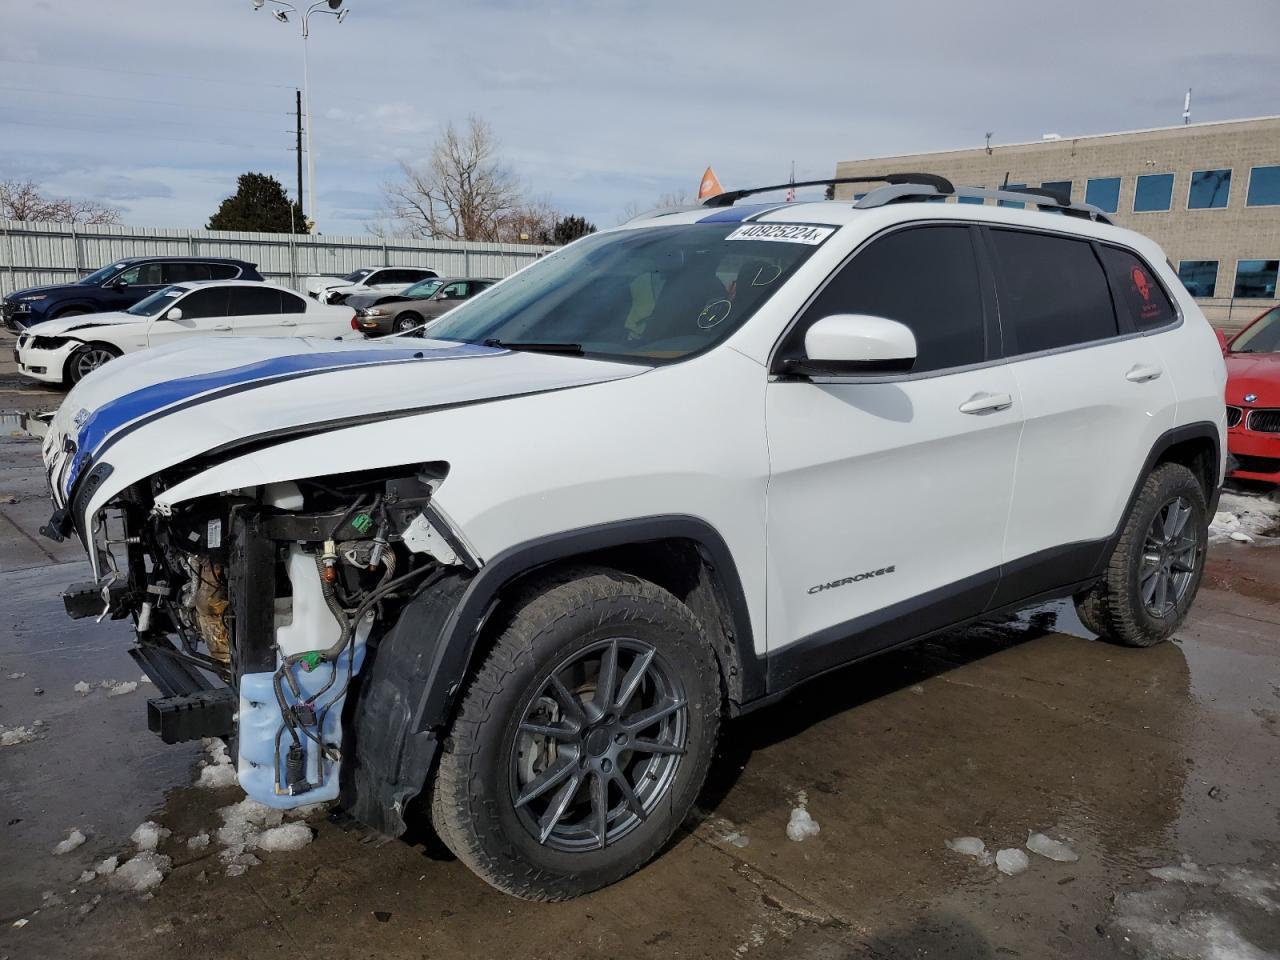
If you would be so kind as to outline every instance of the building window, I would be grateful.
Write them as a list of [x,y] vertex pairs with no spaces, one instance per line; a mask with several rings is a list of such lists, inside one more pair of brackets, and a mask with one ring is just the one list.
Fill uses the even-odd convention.
[[[1021,209],[1025,207],[1024,203],[1019,201],[1003,200],[998,200],[998,206],[1003,207],[1009,207]],[[1023,189],[1028,185],[1024,183],[1019,183],[1015,184],[1008,184],[1000,188],[1009,191],[1018,191]]]
[[1163,174],[1142,175],[1137,177],[1134,202],[1134,212],[1148,212],[1167,211],[1171,208],[1172,192],[1174,177],[1173,173]]
[[1071,198],[1073,182],[1067,179],[1066,181],[1048,181],[1041,184],[1042,188],[1051,190],[1064,196],[1069,199]]
[[1184,260],[1179,263],[1178,272],[1179,278],[1190,294],[1196,298],[1209,298],[1215,295],[1218,267],[1218,260]]
[[1247,206],[1263,206],[1280,205],[1280,165],[1262,166],[1252,168],[1250,175],[1246,202]]
[[1096,178],[1087,180],[1085,202],[1094,206],[1107,213],[1116,213],[1118,208],[1121,178],[1117,177],[1109,178]]
[[[969,197],[961,196],[957,198],[958,203],[983,205],[986,200],[982,197]],[[984,189],[984,187],[980,186],[969,185],[967,189]]]
[[1188,209],[1215,209],[1228,207],[1232,171],[1228,169],[1215,169],[1217,170],[1196,171],[1191,174],[1188,202]]
[[1280,270],[1280,261],[1274,260],[1241,260],[1237,262],[1236,276],[1233,294],[1234,298],[1249,299],[1274,299],[1276,294],[1277,275]]

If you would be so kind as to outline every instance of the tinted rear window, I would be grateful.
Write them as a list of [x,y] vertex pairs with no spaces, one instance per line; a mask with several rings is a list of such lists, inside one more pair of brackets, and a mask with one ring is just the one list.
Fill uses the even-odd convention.
[[234,316],[244,316],[280,313],[280,292],[273,287],[255,286],[234,286],[230,288],[230,314]]
[[1049,235],[997,229],[990,231],[1003,279],[1000,308],[1006,339],[1013,339],[1013,349],[1020,354],[1038,352],[1117,336],[1118,324],[1106,278],[1090,242]]
[[1102,257],[1122,306],[1127,309],[1135,327],[1141,330],[1157,328],[1173,322],[1176,318],[1176,311],[1148,265],[1128,251],[1103,246]]

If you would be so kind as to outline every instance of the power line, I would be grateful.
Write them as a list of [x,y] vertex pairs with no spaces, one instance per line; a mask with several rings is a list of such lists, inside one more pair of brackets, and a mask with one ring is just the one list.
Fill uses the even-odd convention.
[[130,96],[111,96],[33,88],[0,86],[0,91],[28,93],[57,96],[85,98],[112,102],[117,104],[134,103],[182,107],[218,111],[230,111],[278,116],[293,115],[287,111],[280,111],[216,105],[211,103],[190,101],[186,102],[147,99]]
[[0,63],[20,66],[26,68],[37,66],[53,68],[112,73],[158,78],[169,80],[180,79],[191,80],[219,85],[231,84],[259,88],[295,89],[293,84],[277,84],[243,80],[236,80],[225,77],[213,78],[167,72],[162,73],[76,64],[64,64],[47,61],[31,61],[0,57]]

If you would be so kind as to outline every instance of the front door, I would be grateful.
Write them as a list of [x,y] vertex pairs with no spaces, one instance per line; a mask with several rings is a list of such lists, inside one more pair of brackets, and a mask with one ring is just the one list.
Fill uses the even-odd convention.
[[769,688],[774,691],[817,672],[981,612],[993,595],[998,579],[1021,422],[1016,380],[999,358],[998,328],[977,228],[964,225],[928,225],[896,230],[870,242],[832,278],[781,344],[782,352],[800,350],[806,326],[828,314],[857,313],[882,316],[907,324],[917,337],[917,360],[911,373],[807,381],[775,377],[765,393],[770,465],[767,510]]
[[171,307],[154,319],[150,326],[148,338],[150,347],[174,342],[194,336],[221,335],[230,335],[234,332],[228,313],[228,286],[217,286],[197,289],[178,300],[174,305],[182,314],[181,318],[176,320],[167,319]]

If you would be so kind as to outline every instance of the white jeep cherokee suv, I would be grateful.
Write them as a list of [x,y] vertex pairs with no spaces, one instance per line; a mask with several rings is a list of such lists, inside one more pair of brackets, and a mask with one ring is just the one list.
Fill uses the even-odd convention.
[[[1115,642],[1146,647],[1172,635],[1196,594],[1225,460],[1224,364],[1214,333],[1153,242],[1047,192],[975,192],[926,175],[892,175],[858,202],[739,204],[748,190],[581,238],[464,304],[415,337],[362,342],[221,339],[128,355],[87,376],[66,398],[43,447],[56,512],[45,531],[85,542],[96,581],[67,591],[68,613],[133,619],[136,656],[163,695],[148,704],[150,726],[168,740],[233,736],[239,782],[251,797],[279,808],[335,798],[360,821],[394,836],[425,815],[452,850],[488,882],[521,898],[564,899],[618,880],[661,851],[701,789],[722,720],[770,702],[815,675],[971,620],[1070,595],[1088,628]],[[1027,203],[1031,210],[951,202],[953,193]]]

